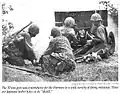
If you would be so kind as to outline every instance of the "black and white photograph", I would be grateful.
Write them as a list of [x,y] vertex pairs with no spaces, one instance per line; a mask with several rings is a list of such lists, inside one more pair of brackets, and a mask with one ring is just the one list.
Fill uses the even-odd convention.
[[118,10],[119,4],[118,0],[42,0],[3,0],[1,3],[2,14],[1,19],[1,27],[2,31],[1,38],[2,43],[1,48],[2,48],[1,57],[2,59],[1,64],[2,82],[63,82],[94,82],[118,82],[119,78],[118,49],[119,51],[118,45],[119,41],[118,40],[118,26],[119,28],[118,21]]
[[[10,2],[3,2],[2,5],[2,77],[2,81],[8,82],[17,81],[15,82],[32,81],[90,81],[118,81],[118,41],[118,4],[113,4],[109,1],[98,1],[96,5],[91,10],[87,9],[79,9],[75,10],[74,8],[70,9],[65,8],[65,10],[51,9],[55,7],[54,6],[47,10],[48,9],[41,10],[38,3],[34,2],[29,4],[27,1],[3,0],[6,1],[12,1]],[[32,0],[28,1],[31,2]]]

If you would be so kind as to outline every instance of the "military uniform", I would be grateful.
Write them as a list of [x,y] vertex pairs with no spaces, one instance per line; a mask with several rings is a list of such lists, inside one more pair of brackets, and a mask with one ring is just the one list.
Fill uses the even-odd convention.
[[73,49],[74,44],[76,44],[78,42],[76,37],[75,32],[73,28],[75,24],[75,20],[71,17],[67,17],[64,22],[64,26],[61,28],[61,32],[63,36],[67,37]]
[[[97,42],[100,43],[98,42],[102,43],[107,44],[107,37],[106,28],[103,26],[101,20],[102,22],[102,19],[100,15],[101,14],[95,13],[91,16],[91,21],[93,22],[91,30],[91,32],[95,37],[96,41],[95,42]],[[92,40],[94,41],[94,39]]]
[[35,37],[37,33],[38,35],[39,31],[39,28],[37,26],[33,25],[32,24],[29,28],[28,32],[22,32],[13,39],[11,44],[9,44],[9,45],[6,49],[5,51],[8,55],[9,56],[5,59],[11,64],[20,66],[21,64],[21,66],[25,65],[24,59],[27,59],[33,63],[33,60],[37,59],[36,58],[35,54],[33,50],[31,41],[31,37]]
[[93,25],[92,29],[91,27],[91,32],[95,37],[96,38],[99,40],[96,42],[104,42],[102,43],[107,44],[107,38],[105,37],[107,37],[105,33],[105,28],[102,24],[98,27],[97,27]]
[[65,27],[64,26],[62,30],[61,28],[61,31],[62,35],[66,37],[69,41],[71,45],[72,49],[75,43],[76,44],[78,41],[76,37],[75,32],[73,28]]
[[[27,59],[32,62],[35,58],[36,60],[36,57],[32,47],[31,39],[30,34],[26,32],[22,32],[21,34],[20,32],[20,38],[18,38],[15,42],[16,47],[23,53],[22,57],[23,59]],[[21,39],[21,37],[22,37],[22,38]]]
[[102,24],[101,22],[102,20],[101,16],[97,13],[95,13],[91,16],[91,20],[93,23],[92,22],[91,34],[91,36],[92,34],[90,43],[88,42],[84,47],[83,45],[83,49],[78,53],[81,54],[87,54],[91,52],[95,52],[101,49],[105,49],[107,46],[107,35],[105,29],[105,28]]
[[74,59],[75,59],[73,54],[72,49],[69,42],[67,38],[63,36],[58,36],[56,37],[51,40],[47,49],[44,53],[44,60],[43,58],[44,64],[49,73],[53,74],[58,75],[57,73],[63,73],[65,71],[73,71],[75,68],[75,63]]

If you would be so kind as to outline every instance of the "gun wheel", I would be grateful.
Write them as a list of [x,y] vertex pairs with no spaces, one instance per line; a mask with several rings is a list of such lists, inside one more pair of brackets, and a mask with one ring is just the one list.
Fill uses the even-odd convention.
[[110,47],[109,51],[110,55],[114,54],[115,50],[115,38],[113,32],[110,32],[109,35],[108,40],[109,38],[108,43],[110,46]]

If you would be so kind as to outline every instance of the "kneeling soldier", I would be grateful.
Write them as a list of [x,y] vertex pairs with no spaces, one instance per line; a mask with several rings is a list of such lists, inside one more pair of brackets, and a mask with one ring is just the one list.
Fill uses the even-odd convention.
[[53,38],[50,42],[48,47],[44,53],[42,57],[43,63],[44,64],[42,64],[45,70],[46,71],[51,74],[54,75],[58,75],[65,72],[69,72],[74,70],[75,68],[75,61],[74,61],[75,59],[73,54],[72,49],[68,40],[66,37],[62,36],[60,31],[58,27],[54,27],[51,31],[51,35]]

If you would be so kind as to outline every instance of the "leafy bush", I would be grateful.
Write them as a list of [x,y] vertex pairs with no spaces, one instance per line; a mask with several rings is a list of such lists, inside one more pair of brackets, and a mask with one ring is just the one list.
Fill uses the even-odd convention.
[[108,11],[110,15],[113,19],[117,26],[118,26],[118,9],[114,7],[114,5],[109,2],[111,1],[100,1],[99,4],[102,4],[107,11],[108,9]]
[[3,3],[2,6],[2,17],[3,15],[2,24],[2,39],[3,37],[2,41],[3,43],[7,43],[8,40],[9,42],[10,37],[9,37],[11,32],[13,31],[14,27],[13,23],[5,19],[4,20],[4,15],[9,15],[9,11],[10,12],[14,10],[12,7],[12,5],[8,5],[5,3]]

